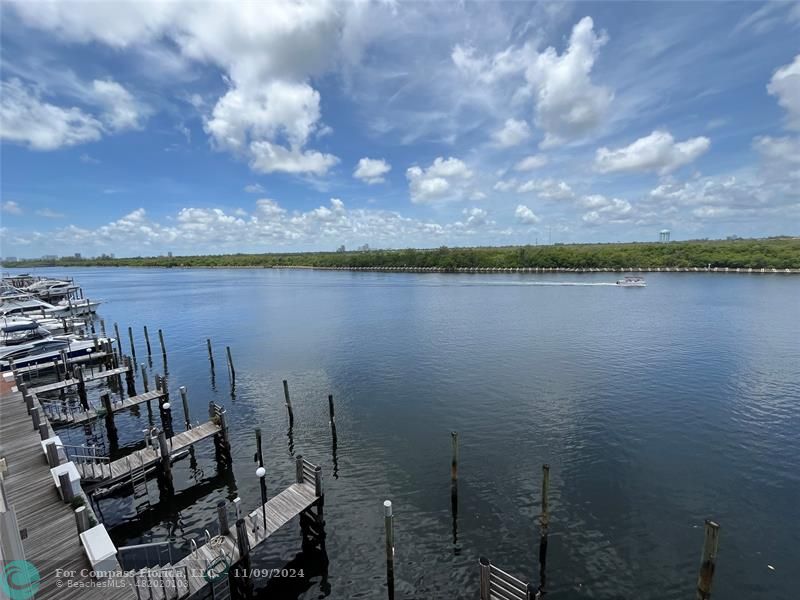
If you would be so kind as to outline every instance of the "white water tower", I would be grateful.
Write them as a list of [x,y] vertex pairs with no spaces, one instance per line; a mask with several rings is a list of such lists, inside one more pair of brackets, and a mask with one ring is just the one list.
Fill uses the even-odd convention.
[[659,233],[659,242],[664,243],[668,243],[670,240],[670,230],[666,229],[662,229]]

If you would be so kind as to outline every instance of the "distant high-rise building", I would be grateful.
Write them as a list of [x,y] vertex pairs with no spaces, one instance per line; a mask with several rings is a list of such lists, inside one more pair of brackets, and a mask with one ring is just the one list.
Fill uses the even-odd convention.
[[663,243],[666,243],[670,241],[670,230],[664,229],[659,232],[659,241]]
[[8,256],[3,259],[3,262],[17,262],[17,257],[13,256]]
[[42,258],[42,260],[47,260],[51,261],[59,259],[57,255],[43,255]]
[[173,257],[173,252],[171,251],[168,252],[168,257],[171,258]]
[[75,253],[74,256],[75,259],[81,260],[82,258],[82,257],[81,253]]

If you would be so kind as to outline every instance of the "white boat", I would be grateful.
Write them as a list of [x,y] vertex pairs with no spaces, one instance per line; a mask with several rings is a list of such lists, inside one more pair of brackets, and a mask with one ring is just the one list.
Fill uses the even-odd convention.
[[53,336],[49,331],[34,320],[18,319],[7,319],[0,328],[0,371],[11,370],[12,360],[14,368],[23,368],[35,365],[50,364],[55,360],[59,360],[65,355],[67,360],[73,360],[87,357],[107,341],[113,341],[108,338],[88,339],[83,339],[73,335]]
[[55,305],[33,297],[16,297],[4,296],[0,304],[0,316],[36,316],[62,318],[74,316],[90,316],[100,303],[96,301],[84,300],[77,301],[63,300]]
[[14,345],[0,347],[0,371],[10,371],[13,362],[14,368],[22,368],[37,365],[47,365],[59,360],[65,355],[67,360],[74,360],[88,357],[103,344],[112,340],[108,338],[100,338],[96,341],[79,339],[69,336],[49,336]]
[[616,281],[616,285],[623,287],[646,287],[646,283],[643,277],[637,276],[625,276],[624,278]]

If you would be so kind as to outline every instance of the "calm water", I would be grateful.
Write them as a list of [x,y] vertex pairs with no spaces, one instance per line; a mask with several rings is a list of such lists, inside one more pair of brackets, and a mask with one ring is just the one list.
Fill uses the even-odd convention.
[[[614,274],[548,276],[403,274],[259,270],[77,269],[69,271],[91,297],[105,300],[100,312],[108,327],[118,321],[127,353],[126,326],[135,328],[138,361],[146,360],[141,326],[148,325],[154,350],[153,372],[163,372],[156,331],[165,330],[170,387],[188,386],[194,419],[205,421],[209,399],[226,404],[233,424],[233,472],[218,471],[211,440],[199,445],[194,459],[176,462],[176,497],[137,517],[129,497],[110,498],[99,503],[118,544],[175,537],[183,549],[206,528],[215,533],[213,508],[218,499],[240,495],[248,510],[259,504],[253,427],[263,429],[270,496],[294,480],[290,448],[322,466],[326,491],[327,557],[301,556],[299,524],[289,525],[257,554],[257,567],[303,566],[308,579],[272,583],[261,595],[272,598],[385,598],[383,499],[394,500],[398,598],[476,598],[479,555],[534,584],[538,583],[538,509],[541,463],[551,464],[551,520],[547,588],[552,598],[619,598],[686,599],[694,596],[705,518],[714,517],[722,526],[714,598],[796,599],[800,558],[800,277],[651,273],[646,290],[606,286],[540,286],[531,282],[610,282]],[[453,516],[450,489],[450,430],[461,433],[457,518]],[[148,416],[118,417],[121,445],[135,447]],[[288,378],[296,416],[289,440],[281,381]],[[327,394],[334,394],[338,435],[335,460],[327,415]],[[224,355],[224,345],[232,346],[237,386],[231,396]],[[216,373],[213,388],[205,344],[207,336],[214,342]],[[181,431],[181,410],[174,394],[175,426]],[[68,435],[78,442],[84,431],[75,428]]]

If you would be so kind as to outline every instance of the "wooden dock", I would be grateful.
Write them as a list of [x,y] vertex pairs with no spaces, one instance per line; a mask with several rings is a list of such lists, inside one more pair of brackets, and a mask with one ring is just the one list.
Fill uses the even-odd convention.
[[[57,401],[38,400],[46,416],[53,425],[66,424],[71,425],[85,423],[107,415],[105,408],[93,408],[87,411],[75,411]],[[112,412],[115,413],[148,402],[166,397],[166,392],[155,390],[112,403]]]
[[[81,600],[85,599],[110,600],[131,600],[137,597],[130,585],[120,588],[97,586],[97,581],[80,572],[89,573],[91,566],[79,541],[73,508],[62,501],[55,486],[40,444],[40,435],[33,429],[22,395],[4,381],[0,395],[0,455],[5,459],[8,471],[2,476],[6,503],[14,510],[23,539],[24,557],[37,568],[41,576],[38,590],[35,595],[37,600]],[[76,576],[56,578],[56,568],[75,572]],[[68,578],[74,586],[65,584]]]
[[243,528],[231,527],[227,534],[211,538],[175,564],[142,570],[128,578],[136,587],[151,590],[153,600],[190,597],[212,584],[206,574],[214,571],[214,566],[222,566],[224,571],[242,559],[238,531],[246,532],[248,552],[262,543],[290,521],[322,500],[321,480],[316,467],[310,463],[299,458],[303,464],[301,481],[291,485],[276,496],[252,511],[245,517]]
[[[55,391],[78,385],[80,380],[76,378],[70,378],[62,381],[35,387],[29,388],[29,392],[37,395],[47,392]],[[118,367],[118,368],[101,371],[93,374],[89,374],[84,377],[84,382],[86,383],[126,373],[130,370],[130,367]]]
[[[82,457],[88,459],[84,461],[75,460],[76,466],[83,481],[90,485],[102,482],[108,484],[130,476],[132,470],[139,469],[145,469],[162,459],[160,452],[151,448],[145,448],[112,462],[104,462],[100,460],[88,460],[90,456]],[[167,440],[170,455],[176,454],[209,437],[222,433],[222,428],[211,420],[189,430],[179,433]]]

